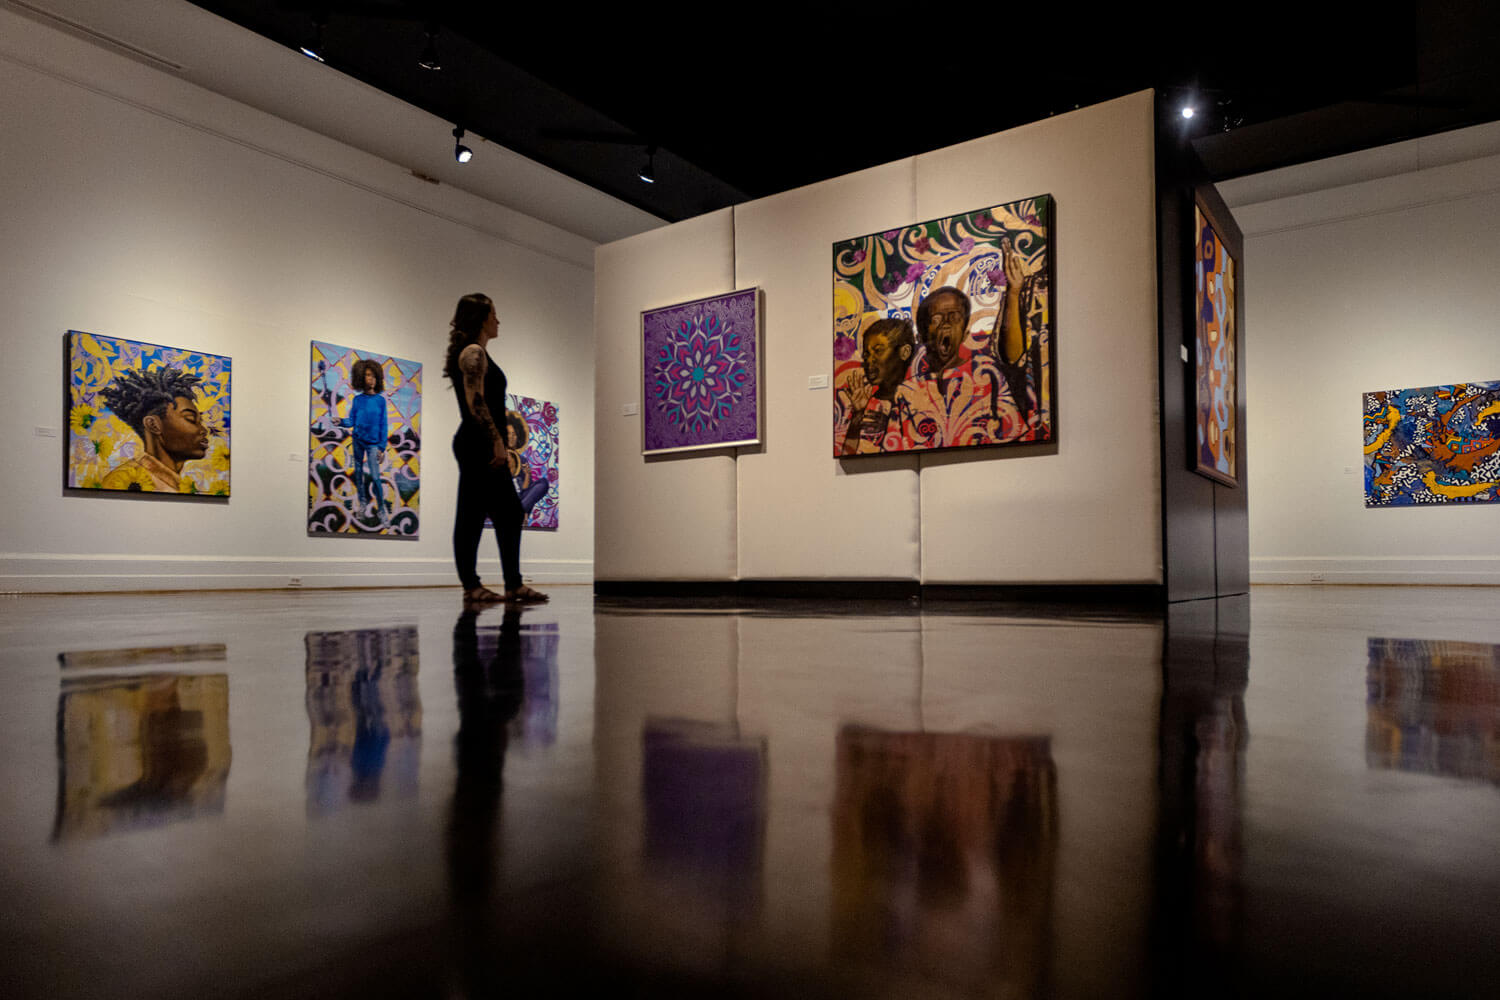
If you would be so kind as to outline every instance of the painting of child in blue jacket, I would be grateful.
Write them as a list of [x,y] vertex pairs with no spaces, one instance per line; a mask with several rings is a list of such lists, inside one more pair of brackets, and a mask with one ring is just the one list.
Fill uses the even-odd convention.
[[351,383],[362,390],[350,401],[346,416],[339,421],[339,425],[352,430],[353,459],[356,492],[362,515],[378,516],[383,524],[389,520],[390,504],[383,492],[381,478],[381,462],[388,440],[387,402],[384,394],[384,373],[381,365],[373,359],[356,361],[351,370]]

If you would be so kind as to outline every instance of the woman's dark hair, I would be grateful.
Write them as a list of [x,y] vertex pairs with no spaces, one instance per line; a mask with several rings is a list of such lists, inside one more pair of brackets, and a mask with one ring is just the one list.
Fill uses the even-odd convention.
[[458,358],[464,348],[476,342],[483,327],[493,312],[493,301],[483,293],[472,293],[459,299],[452,322],[443,373],[449,380],[456,383],[462,379],[458,366]]
[[376,379],[375,386],[375,391],[379,393],[384,391],[384,381],[383,366],[371,358],[355,361],[351,368],[350,379],[351,387],[357,392],[365,391],[364,376],[365,371],[373,371]]

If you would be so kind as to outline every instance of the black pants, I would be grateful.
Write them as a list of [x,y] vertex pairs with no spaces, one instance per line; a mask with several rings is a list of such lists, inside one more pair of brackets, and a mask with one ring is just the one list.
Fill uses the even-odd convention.
[[476,566],[479,545],[486,516],[492,521],[497,539],[506,590],[517,589],[524,583],[519,565],[520,538],[524,515],[508,467],[489,465],[488,456],[478,457],[461,450],[455,442],[455,454],[459,462],[459,479],[453,538],[455,565],[464,590],[473,590],[481,585]]

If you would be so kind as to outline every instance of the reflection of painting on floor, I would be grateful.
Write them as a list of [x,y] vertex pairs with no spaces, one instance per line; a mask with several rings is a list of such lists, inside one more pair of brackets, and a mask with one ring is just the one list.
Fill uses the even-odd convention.
[[765,738],[743,738],[734,726],[696,721],[649,719],[643,733],[643,797],[645,809],[644,855],[649,869],[695,888],[694,898],[730,916],[744,916],[758,905],[764,847],[766,756]]
[[315,341],[311,342],[308,533],[370,535],[417,538],[419,531],[422,364],[412,361]]
[[833,940],[836,953],[914,979],[974,991],[979,995],[1028,997],[1046,994],[1058,817],[1055,767],[1047,737],[999,738],[965,734],[895,733],[847,725],[838,735],[833,857]]
[[420,762],[422,711],[418,686],[419,655],[416,626],[306,634],[306,705],[311,729],[306,781],[308,815],[326,815],[352,802],[377,801],[386,783],[397,798],[411,797],[417,791]]
[[1428,773],[1500,784],[1500,646],[1443,640],[1406,640],[1370,637],[1369,641],[1366,759],[1369,767]]
[[[509,726],[511,737],[522,752],[553,746],[557,738],[559,700],[558,653],[559,627],[556,622],[519,625],[520,662],[524,681],[524,696],[521,710]],[[486,641],[481,634],[480,645]]]
[[151,674],[68,679],[63,682],[58,708],[60,790],[53,839],[86,838],[163,825],[223,812],[231,755],[228,724],[228,680],[226,675]]
[[1365,503],[1367,507],[1500,502],[1500,382],[1491,381],[1374,392],[1364,394]]

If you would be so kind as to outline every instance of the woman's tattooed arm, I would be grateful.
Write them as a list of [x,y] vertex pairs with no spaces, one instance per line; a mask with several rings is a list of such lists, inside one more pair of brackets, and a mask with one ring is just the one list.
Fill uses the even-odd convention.
[[505,438],[488,407],[484,395],[484,379],[487,367],[485,351],[477,344],[470,344],[461,352],[458,363],[462,374],[463,388],[469,409],[477,422],[486,430],[494,447],[496,464],[506,461]]

